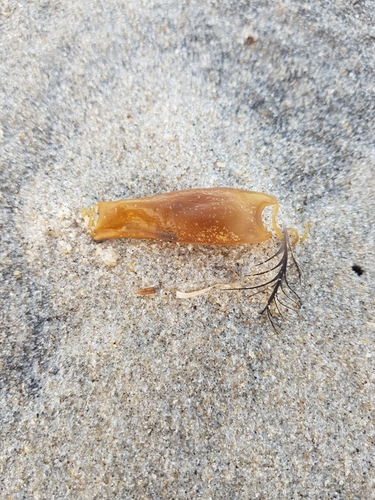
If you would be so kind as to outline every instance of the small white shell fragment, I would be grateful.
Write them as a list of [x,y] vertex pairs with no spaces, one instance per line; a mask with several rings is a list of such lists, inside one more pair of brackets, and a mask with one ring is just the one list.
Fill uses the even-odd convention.
[[68,255],[72,252],[72,248],[71,244],[63,240],[60,240],[58,243],[58,247],[61,253]]
[[98,247],[95,251],[96,254],[100,259],[104,265],[110,267],[114,267],[116,264],[119,257],[118,253],[116,251],[113,247],[109,246],[110,247],[104,248]]

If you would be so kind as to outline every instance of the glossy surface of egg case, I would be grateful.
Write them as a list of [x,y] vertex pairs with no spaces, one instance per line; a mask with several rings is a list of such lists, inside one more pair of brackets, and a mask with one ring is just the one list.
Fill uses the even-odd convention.
[[277,208],[278,204],[277,199],[268,194],[231,188],[201,188],[167,193],[144,198],[122,200],[109,202],[100,202],[90,211],[85,211],[90,217],[90,228],[91,234],[96,241],[114,238],[126,238],[151,239],[183,243],[210,245],[236,245],[256,243],[267,240],[271,235],[264,227],[262,220],[262,212],[265,207],[271,205]]

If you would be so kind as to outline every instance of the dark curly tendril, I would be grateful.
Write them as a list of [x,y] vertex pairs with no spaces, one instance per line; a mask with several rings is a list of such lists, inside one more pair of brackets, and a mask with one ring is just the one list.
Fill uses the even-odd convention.
[[[297,272],[299,282],[301,278],[301,272],[292,252],[288,231],[284,223],[282,226],[282,238],[280,246],[276,253],[255,267],[259,267],[278,258],[278,262],[271,268],[263,271],[246,276],[246,277],[265,276],[266,281],[257,285],[227,289],[230,290],[257,290],[251,297],[266,291],[272,286],[272,290],[268,298],[265,306],[260,312],[261,315],[266,314],[275,332],[279,331],[281,327],[280,318],[283,318],[283,309],[287,309],[296,312],[300,309],[302,303],[300,298],[290,284],[287,277],[289,258],[290,256],[293,264]],[[270,277],[272,272],[274,272],[273,278],[267,280],[266,276]]]

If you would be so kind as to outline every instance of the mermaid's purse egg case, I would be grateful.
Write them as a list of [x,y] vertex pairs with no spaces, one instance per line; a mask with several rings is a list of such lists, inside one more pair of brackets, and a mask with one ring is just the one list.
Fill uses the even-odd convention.
[[267,240],[271,235],[265,228],[262,221],[262,212],[265,207],[271,205],[278,208],[277,199],[268,194],[231,188],[207,188],[172,192],[144,198],[123,200],[108,202],[100,202],[91,209],[84,212],[91,217],[89,225],[91,234],[96,241],[114,238],[130,238],[159,240],[191,244],[214,245],[237,245],[257,243]]

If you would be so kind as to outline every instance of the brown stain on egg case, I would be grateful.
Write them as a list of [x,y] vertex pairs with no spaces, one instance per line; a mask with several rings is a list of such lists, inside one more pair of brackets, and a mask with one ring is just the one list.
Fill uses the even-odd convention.
[[262,220],[262,211],[267,206],[274,206],[277,213],[278,203],[276,198],[268,194],[231,188],[204,188],[172,192],[144,198],[123,200],[108,202],[100,202],[91,210],[84,210],[85,214],[90,216],[89,226],[92,237],[97,241],[115,238],[151,239],[189,244],[216,245],[237,245],[257,243],[262,242],[270,238],[271,234],[265,229]]

